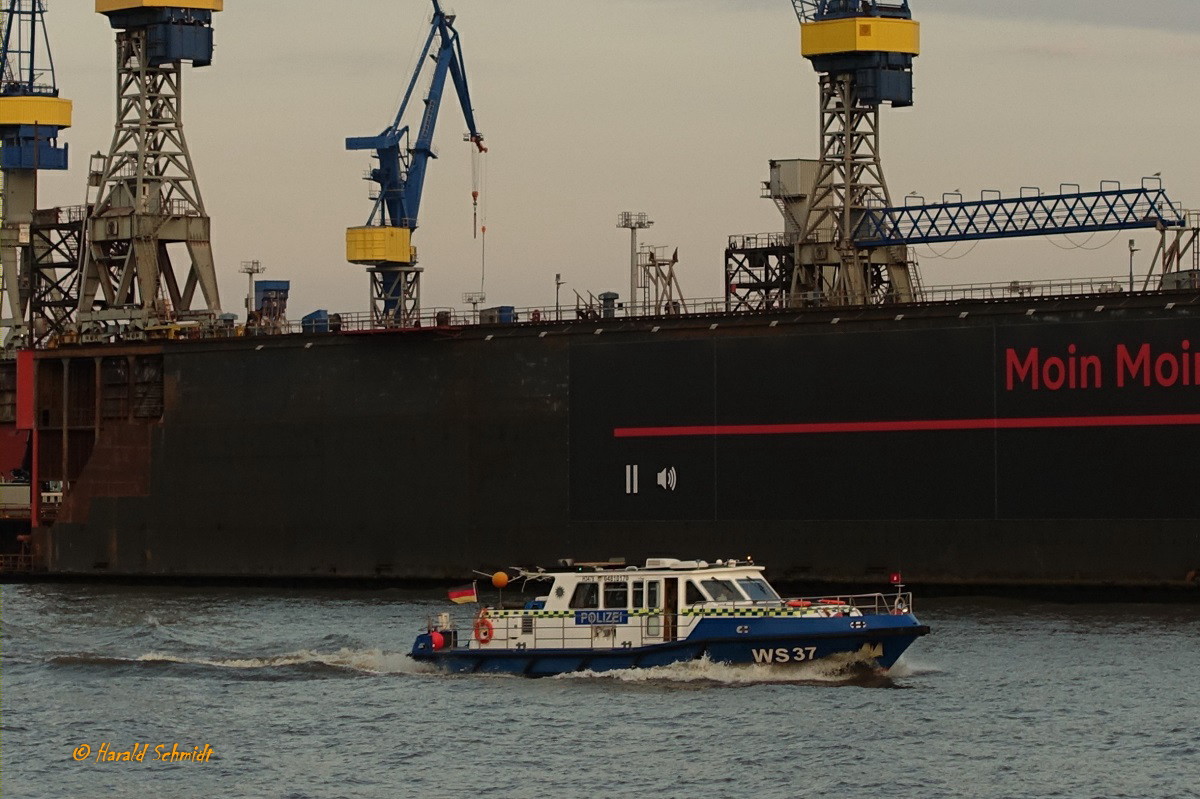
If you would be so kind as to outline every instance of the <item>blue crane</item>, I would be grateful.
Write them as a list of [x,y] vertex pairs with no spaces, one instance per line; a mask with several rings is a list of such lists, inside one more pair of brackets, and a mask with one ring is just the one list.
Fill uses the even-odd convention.
[[65,170],[67,166],[67,148],[57,146],[58,133],[71,125],[71,102],[60,99],[44,21],[45,7],[42,0],[8,0],[0,6],[0,15],[3,39],[0,55],[0,166],[6,170]]
[[[31,228],[38,202],[39,171],[68,169],[68,145],[57,142],[60,132],[72,125],[72,102],[59,96],[44,18],[46,9],[43,0],[1,0],[0,5],[0,168],[3,186],[0,192],[0,240],[0,328],[6,329],[5,347],[25,347],[33,344],[31,302],[35,309],[50,299],[60,308],[70,306],[62,300],[69,277],[59,284],[59,269],[41,270],[48,253],[72,254],[68,261],[73,262],[77,248],[51,246],[37,233],[31,243]],[[58,318],[50,327],[57,330]],[[67,273],[73,264],[64,264]]]
[[[454,26],[455,17],[444,12],[438,0],[432,0],[434,12],[430,31],[394,122],[378,136],[347,138],[345,147],[352,151],[374,151],[379,164],[368,173],[367,179],[379,185],[378,197],[366,226],[347,230],[347,261],[371,267],[376,321],[404,327],[412,326],[419,318],[419,273],[410,235],[416,230],[429,161],[437,156],[433,148],[435,130],[448,76],[452,79],[469,131],[465,138],[481,152],[487,152],[474,117],[459,35]],[[414,129],[404,122],[420,79],[431,62],[434,67],[420,125]]]

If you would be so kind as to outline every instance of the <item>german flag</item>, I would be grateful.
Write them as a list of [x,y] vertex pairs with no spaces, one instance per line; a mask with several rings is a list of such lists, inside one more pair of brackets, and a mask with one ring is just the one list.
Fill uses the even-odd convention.
[[467,585],[452,589],[448,592],[448,596],[451,601],[457,604],[465,604],[478,602],[475,583],[472,583]]

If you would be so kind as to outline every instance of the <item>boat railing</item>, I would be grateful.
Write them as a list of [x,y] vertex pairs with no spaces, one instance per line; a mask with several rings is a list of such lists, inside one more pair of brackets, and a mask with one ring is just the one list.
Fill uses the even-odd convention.
[[835,602],[850,606],[866,615],[888,615],[911,612],[913,600],[911,592],[899,592],[890,594],[876,593],[835,596],[805,597],[787,600],[787,603],[805,603],[801,607],[817,607],[821,606],[836,607]]
[[640,646],[653,641],[662,641],[663,616],[659,613],[650,616],[630,617],[627,625],[577,625],[573,617],[531,619],[533,623],[524,620],[532,617],[508,617],[496,620],[494,642],[507,649],[609,649],[619,646],[617,627],[621,626],[622,638],[631,641],[631,646]]
[[[668,615],[661,609],[636,616],[630,614],[624,624],[577,624],[574,612],[564,616],[538,616],[521,611],[489,612],[483,616],[491,625],[489,642],[491,647],[504,650],[543,649],[568,649],[575,650],[638,647],[668,642],[684,637],[699,619],[681,613]],[[460,637],[460,645],[466,645],[466,640]],[[469,636],[473,633],[469,629],[464,633]],[[475,641],[479,641],[479,635],[475,634]],[[475,630],[479,629],[478,619]]]
[[[913,606],[910,593],[876,594],[828,596],[779,601],[705,603],[688,607],[670,615],[661,609],[627,611],[621,610],[575,610],[552,613],[530,609],[483,609],[476,617],[474,626],[459,632],[461,646],[473,635],[476,643],[485,639],[489,645],[502,650],[543,649],[604,649],[640,647],[684,639],[698,623],[709,618],[763,617],[786,618],[811,618],[845,616],[849,607],[854,615],[895,615],[909,612]],[[597,614],[586,623],[578,623],[577,612]],[[611,623],[604,623],[606,614],[616,614]]]

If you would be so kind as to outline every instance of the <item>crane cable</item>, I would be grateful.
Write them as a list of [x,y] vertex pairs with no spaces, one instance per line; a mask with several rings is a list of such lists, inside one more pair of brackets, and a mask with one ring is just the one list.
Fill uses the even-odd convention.
[[480,186],[480,174],[482,169],[481,154],[477,149],[473,147],[471,160],[472,176],[473,225],[474,234],[474,238],[478,239],[479,235],[479,208]]
[[955,256],[950,254],[955,250],[957,243],[951,245],[951,247],[944,252],[939,252],[928,243],[924,244],[925,248],[930,251],[928,256],[936,259],[953,260],[959,260],[971,254],[980,242],[977,240],[972,242],[971,246],[964,252]]
[[1078,244],[1071,240],[1068,234],[1063,234],[1064,238],[1068,246],[1064,246],[1057,243],[1053,238],[1047,237],[1047,241],[1057,248],[1064,250],[1073,250],[1096,251],[1107,247],[1113,243],[1121,232],[1116,230],[1111,237],[1106,241],[1096,246],[1088,246],[1096,236],[1096,232],[1090,233],[1083,242]]
[[[487,194],[486,188],[487,178],[486,161],[484,157],[487,151],[476,146],[473,141],[472,152],[472,194],[474,225],[474,238],[481,240],[481,292],[484,291],[486,272]],[[481,208],[480,201],[481,194],[483,198],[483,203]]]
[[[1076,243],[1069,238],[1069,234],[1063,234],[1066,245],[1060,244],[1050,237],[1046,237],[1046,241],[1055,247],[1062,250],[1072,250],[1095,251],[1109,247],[1119,234],[1118,230],[1107,241],[1095,246],[1089,246],[1097,233],[1089,234],[1082,243]],[[944,252],[939,252],[928,244],[923,245],[929,250],[929,257],[947,260],[959,260],[971,254],[979,242],[975,240],[970,248],[958,255],[950,255],[955,249],[954,245]]]

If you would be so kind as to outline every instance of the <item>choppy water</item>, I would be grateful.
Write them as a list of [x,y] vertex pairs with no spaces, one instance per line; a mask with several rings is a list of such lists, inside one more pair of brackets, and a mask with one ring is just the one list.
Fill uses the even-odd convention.
[[[935,632],[917,643],[888,678],[842,678],[817,668],[734,668],[702,663],[609,676],[583,675],[542,680],[438,675],[417,667],[403,654],[428,613],[445,608],[440,596],[399,591],[365,594],[55,586],[3,587],[3,662],[2,780],[6,797],[460,797],[762,797],[1197,797],[1200,788],[1200,606],[1069,606],[986,600],[918,602],[917,613]],[[153,763],[157,744],[213,747],[210,763]],[[149,743],[145,762],[96,763],[94,754],[105,741],[114,752]],[[88,760],[76,763],[72,753],[83,744],[92,748]]]

